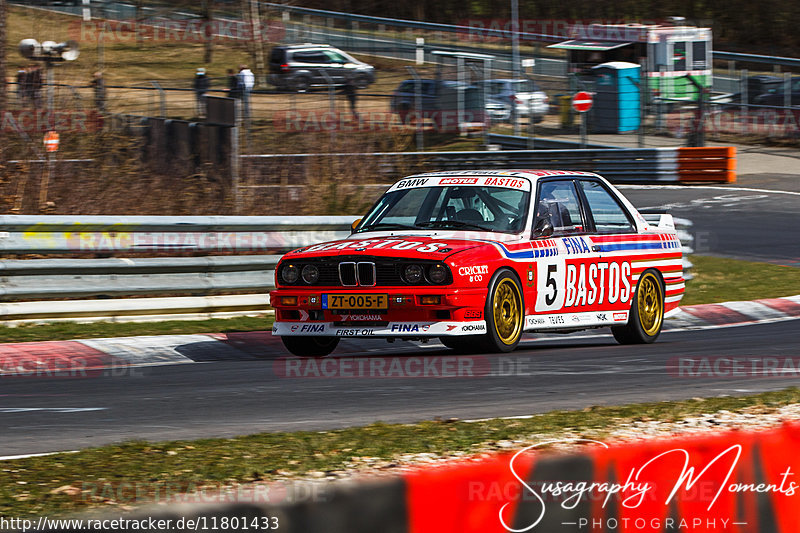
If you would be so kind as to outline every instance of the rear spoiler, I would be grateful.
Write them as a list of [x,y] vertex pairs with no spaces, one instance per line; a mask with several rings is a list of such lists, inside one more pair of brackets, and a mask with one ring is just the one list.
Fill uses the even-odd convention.
[[663,213],[651,213],[642,215],[649,225],[653,225],[662,230],[675,230],[675,221],[671,214]]
[[671,214],[663,213],[648,213],[642,215],[647,223],[660,230],[672,231],[676,233],[679,240],[682,244],[682,251],[685,255],[693,253],[692,245],[694,242],[694,237],[691,232],[693,224],[690,220],[682,218],[674,218]]

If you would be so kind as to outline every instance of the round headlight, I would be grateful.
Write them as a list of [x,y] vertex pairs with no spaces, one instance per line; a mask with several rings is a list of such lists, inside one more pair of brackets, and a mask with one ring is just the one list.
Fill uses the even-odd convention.
[[436,284],[440,284],[445,282],[447,278],[447,268],[442,263],[438,263],[431,266],[428,271],[428,278],[431,282]]
[[304,282],[310,285],[316,283],[319,277],[319,269],[314,265],[305,265],[302,269],[301,275]]
[[404,272],[404,278],[407,283],[414,284],[419,283],[423,278],[423,270],[421,266],[414,264],[410,264],[405,267]]
[[299,268],[295,265],[290,264],[286,265],[282,268],[281,276],[284,282],[288,284],[292,284],[296,283],[299,277],[300,273]]

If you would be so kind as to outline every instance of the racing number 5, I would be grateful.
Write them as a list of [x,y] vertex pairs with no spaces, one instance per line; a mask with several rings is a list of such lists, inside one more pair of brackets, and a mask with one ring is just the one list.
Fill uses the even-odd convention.
[[553,305],[555,302],[557,297],[558,291],[556,280],[554,276],[557,272],[557,264],[552,264],[547,266],[547,272],[546,287],[552,288],[552,294],[545,294],[545,302],[548,307]]
[[536,299],[535,312],[558,311],[563,307],[564,298],[565,276],[566,266],[564,258],[556,256],[548,258],[540,258],[536,260]]

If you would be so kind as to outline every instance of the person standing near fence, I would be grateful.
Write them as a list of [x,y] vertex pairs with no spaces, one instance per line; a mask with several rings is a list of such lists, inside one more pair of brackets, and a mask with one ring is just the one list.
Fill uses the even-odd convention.
[[28,68],[27,75],[27,88],[29,97],[33,104],[33,106],[37,108],[41,106],[41,94],[43,83],[41,68],[37,65],[33,64]]
[[98,71],[93,74],[93,77],[90,85],[93,90],[94,94],[95,106],[98,112],[102,114],[106,114],[106,91],[105,84],[102,72]]
[[233,98],[240,98],[241,92],[239,85],[239,79],[234,70],[229,68],[227,71],[227,83],[228,97]]
[[18,103],[20,107],[24,107],[26,103],[27,97],[27,71],[24,66],[20,66],[17,72],[16,80],[17,86],[17,93]]
[[355,121],[359,121],[359,116],[356,110],[357,94],[355,85],[352,79],[347,79],[342,89],[342,92],[346,97],[349,103],[350,110],[352,114]]
[[253,73],[246,65],[242,64],[239,68],[238,81],[238,85],[243,106],[243,114],[244,118],[249,119],[250,117],[250,95],[255,83],[255,78]]
[[206,112],[206,94],[210,87],[210,81],[206,74],[205,68],[201,67],[197,69],[193,82],[193,86],[196,96],[196,112],[199,117],[205,116]]

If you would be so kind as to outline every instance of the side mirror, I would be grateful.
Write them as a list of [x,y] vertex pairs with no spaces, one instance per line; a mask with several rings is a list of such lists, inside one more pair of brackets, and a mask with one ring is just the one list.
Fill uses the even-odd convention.
[[554,228],[549,218],[541,218],[537,223],[533,231],[534,237],[538,237],[543,236],[547,237],[551,236],[554,232]]
[[351,232],[355,232],[356,229],[361,222],[363,220],[360,218],[358,219],[356,219],[351,225]]

